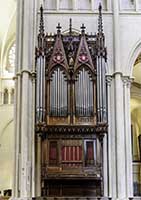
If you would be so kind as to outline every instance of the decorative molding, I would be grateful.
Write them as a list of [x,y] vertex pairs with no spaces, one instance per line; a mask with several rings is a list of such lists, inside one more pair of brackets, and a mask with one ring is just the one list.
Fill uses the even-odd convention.
[[107,123],[101,123],[95,126],[89,125],[80,125],[82,126],[74,125],[70,125],[72,126],[66,125],[48,125],[44,124],[40,123],[42,124],[37,124],[35,130],[36,128],[36,133],[51,134],[57,133],[59,134],[63,133],[68,134],[88,134],[86,133],[92,134],[96,133],[99,134],[103,134],[107,133],[108,126]]

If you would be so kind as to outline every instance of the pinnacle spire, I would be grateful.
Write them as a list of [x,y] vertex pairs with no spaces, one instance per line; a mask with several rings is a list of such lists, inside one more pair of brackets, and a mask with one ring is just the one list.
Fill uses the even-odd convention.
[[98,24],[98,33],[103,33],[103,26],[102,13],[102,6],[100,2],[99,6],[98,11],[99,9],[99,13]]
[[61,28],[60,24],[59,22],[56,28],[57,28],[57,33],[58,35],[62,32],[61,31],[62,26]]
[[39,32],[40,35],[44,35],[44,26],[43,13],[43,6],[41,4],[40,11],[40,19]]
[[84,26],[84,22],[80,28],[81,28],[81,33],[84,34],[85,34],[85,31],[86,27]]
[[71,36],[72,33],[72,19],[70,17],[69,26],[69,32]]

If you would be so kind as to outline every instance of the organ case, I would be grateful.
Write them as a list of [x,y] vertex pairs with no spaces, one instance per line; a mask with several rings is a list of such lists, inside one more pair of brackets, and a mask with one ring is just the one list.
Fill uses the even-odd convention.
[[41,137],[41,188],[42,196],[103,196],[103,138],[107,131],[106,81],[105,80],[107,54],[105,46],[105,37],[103,31],[101,5],[99,7],[98,33],[89,35],[85,33],[85,27],[82,23],[80,34],[76,33],[72,27],[72,22],[70,18],[69,28],[67,33],[62,34],[60,23],[57,27],[57,33],[54,35],[45,34],[44,31],[43,12],[43,8],[40,9],[40,27],[38,37],[38,46],[36,49],[36,70],[37,74],[36,79],[36,129],[37,137]]

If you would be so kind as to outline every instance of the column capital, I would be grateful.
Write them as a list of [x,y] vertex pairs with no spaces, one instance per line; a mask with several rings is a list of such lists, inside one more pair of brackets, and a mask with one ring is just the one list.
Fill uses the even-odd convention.
[[134,79],[129,77],[130,76],[122,76],[123,86],[125,87],[129,87],[130,89],[131,83],[132,83]]
[[106,75],[106,82],[108,86],[111,86],[112,78],[112,76],[110,75]]

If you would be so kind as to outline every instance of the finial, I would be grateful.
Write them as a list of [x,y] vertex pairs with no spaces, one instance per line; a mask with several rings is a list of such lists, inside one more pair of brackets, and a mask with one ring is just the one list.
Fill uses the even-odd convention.
[[98,25],[98,31],[99,33],[103,33],[103,28],[102,15],[102,6],[100,2],[99,7],[99,12]]
[[60,34],[61,32],[61,30],[62,26],[61,28],[60,24],[59,22],[56,28],[57,28],[57,34]]
[[98,9],[100,13],[102,10],[102,6],[100,2],[99,4],[99,8]]
[[83,23],[81,27],[80,26],[81,30],[81,33],[84,34],[85,32],[86,27],[85,27]]
[[44,35],[44,26],[43,13],[43,8],[41,4],[40,11],[40,20],[39,33],[40,35]]
[[72,19],[70,17],[69,26],[69,32],[71,36],[72,33]]

